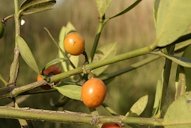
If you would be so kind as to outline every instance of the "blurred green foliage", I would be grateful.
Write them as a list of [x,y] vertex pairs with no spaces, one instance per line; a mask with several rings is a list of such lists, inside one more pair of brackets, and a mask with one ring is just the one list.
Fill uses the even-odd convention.
[[[62,26],[67,24],[69,21],[74,25],[78,32],[82,34],[86,40],[86,49],[89,54],[92,46],[98,21],[98,13],[96,8],[95,1],[89,0],[59,0],[58,3],[53,10],[27,16],[22,18],[27,22],[21,27],[21,35],[26,40],[32,51],[36,59],[38,64],[41,68],[48,62],[57,57],[57,49],[44,29],[44,26],[48,28],[58,42],[59,32]],[[152,42],[155,36],[153,14],[152,15],[153,0],[144,0],[137,7],[128,13],[113,20],[107,24],[102,34],[99,46],[105,43],[116,41],[119,45],[118,54],[148,45]],[[136,100],[147,93],[149,96],[149,104],[143,115],[148,117],[151,113],[151,109],[155,91],[155,87],[157,79],[160,75],[160,71],[162,66],[161,59],[138,69],[115,78],[113,81],[108,84],[108,94],[106,100],[105,100],[108,105],[120,114],[125,114]],[[87,108],[84,107],[81,102],[74,101],[70,101],[65,105],[59,108],[50,107],[51,102],[56,102],[61,95],[56,92],[51,92],[53,93],[37,94],[25,97],[20,104],[21,107],[29,107],[45,109],[62,110],[83,111],[88,112]],[[0,39],[0,72],[7,81],[9,77],[9,70],[11,62],[13,58],[14,40],[14,20],[12,19],[6,22],[5,34],[4,38]],[[18,86],[33,82],[36,80],[37,74],[32,71],[21,58],[20,60],[21,66],[18,81]],[[33,124],[35,128],[58,128],[62,126],[69,128],[91,127],[91,126],[72,124],[63,124],[38,121],[34,121]],[[115,14],[129,5],[133,0],[128,1],[126,0],[113,1],[113,2],[106,15],[111,15]],[[0,18],[2,18],[13,13],[13,1],[0,0]],[[145,56],[110,65],[112,66],[107,69],[107,72],[112,72],[129,65],[144,58]],[[2,119],[0,121],[0,127],[13,128],[20,127],[17,121]],[[8,104],[11,100],[0,100],[0,105]]]

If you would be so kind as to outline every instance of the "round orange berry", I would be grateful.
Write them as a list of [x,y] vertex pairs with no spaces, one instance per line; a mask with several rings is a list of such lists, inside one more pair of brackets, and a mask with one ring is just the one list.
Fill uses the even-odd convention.
[[[37,81],[40,81],[44,79],[43,75],[46,76],[50,76],[55,75],[61,73],[61,69],[57,66],[56,65],[52,65],[46,69],[42,70],[40,74],[38,74],[37,79]],[[47,84],[46,85],[42,85],[41,88],[46,90],[51,89],[51,86]]]
[[101,128],[121,128],[121,126],[119,124],[115,123],[106,123],[104,124],[103,124]]
[[95,78],[91,78],[82,85],[81,96],[81,98],[83,102],[87,107],[91,108],[95,108],[102,104],[106,95],[106,87],[104,83],[101,79]]
[[72,32],[68,34],[67,34],[64,40],[64,48],[66,52],[72,55],[79,55],[83,53],[85,49],[85,42],[84,38],[78,33],[76,32]]

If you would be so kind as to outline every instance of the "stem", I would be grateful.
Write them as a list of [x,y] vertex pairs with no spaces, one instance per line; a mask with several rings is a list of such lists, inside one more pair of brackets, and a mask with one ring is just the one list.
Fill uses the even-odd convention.
[[[22,108],[3,107],[0,107],[0,117],[5,118],[18,119],[37,120],[42,120],[59,122],[76,123],[83,123],[97,125],[102,123],[113,122],[126,123],[133,124],[148,125],[161,126],[165,125],[163,119],[146,118],[134,117],[116,116],[94,116],[90,114],[80,113],[76,112],[64,111],[58,111],[42,110],[38,109]],[[170,124],[173,125],[173,122],[171,122],[166,125]]]
[[108,80],[116,77],[123,74],[131,71],[141,67],[156,60],[160,58],[159,56],[152,56],[154,57],[149,57],[133,64],[129,66],[119,70],[113,73],[110,73],[106,75],[101,77],[102,80]]
[[[95,62],[90,64],[85,65],[85,69],[87,70],[91,70],[107,65],[121,61],[131,58],[136,57],[138,56],[147,54],[152,51],[155,47],[155,46],[153,43],[152,45],[138,49],[137,49],[133,51],[129,52],[119,55],[115,56],[116,57],[106,59],[102,61]],[[66,72],[50,77],[50,82],[55,82],[67,77],[69,77],[73,75],[78,74],[83,72],[83,68],[81,67],[79,67],[73,70],[69,70],[71,71]]]
[[[161,113],[162,115],[162,117],[165,112],[164,107],[166,99],[167,91],[169,83],[170,77],[170,73],[172,65],[172,61],[168,59],[166,59],[164,69],[163,79],[164,77],[162,92],[162,96],[161,103],[162,113]],[[173,45],[171,45],[167,47],[167,51],[169,55],[173,55],[174,54],[174,50],[175,46]]]
[[36,82],[35,82],[27,85],[15,88],[10,92],[10,97],[15,97],[20,94],[33,89],[42,85],[44,85],[48,83],[44,80]]
[[15,20],[15,43],[14,54],[14,58],[10,68],[10,76],[9,83],[15,83],[18,75],[19,65],[19,51],[16,41],[17,36],[21,35],[20,34],[20,16],[18,12],[19,12],[19,9],[18,0],[14,0],[15,12],[14,18]]
[[11,15],[4,17],[2,21],[4,23],[8,21],[10,19],[14,17],[14,15],[12,13]]
[[106,22],[102,19],[104,18],[101,18],[99,23],[98,26],[96,34],[94,41],[94,43],[90,54],[90,58],[91,60],[90,61],[92,62],[97,48],[98,44],[101,34],[101,33]]

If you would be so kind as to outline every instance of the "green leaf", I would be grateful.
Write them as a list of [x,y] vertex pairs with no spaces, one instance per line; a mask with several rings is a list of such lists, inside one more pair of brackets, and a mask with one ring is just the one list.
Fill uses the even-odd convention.
[[103,17],[106,11],[110,5],[112,1],[113,0],[96,0],[97,7],[99,14],[100,17]]
[[29,67],[37,73],[39,73],[39,69],[36,62],[30,49],[25,41],[22,37],[18,36],[17,35],[16,42],[17,44],[21,55],[24,61],[26,62]]
[[66,61],[66,59],[62,58],[57,58],[52,60],[46,64],[45,69],[51,66],[52,65],[53,65]]
[[79,100],[81,100],[81,86],[73,85],[66,85],[58,87],[53,87],[63,95],[72,99]]
[[191,24],[191,17],[190,12],[191,4],[191,0],[184,0],[184,2],[183,2],[180,0],[160,0],[160,4],[158,8],[157,18],[156,25],[156,42],[159,47],[163,47],[170,44],[186,32]]
[[[186,93],[186,94],[180,97],[171,104],[168,109],[164,117],[164,121],[163,124],[166,124],[165,128],[190,128],[191,126],[191,113],[190,115],[191,111],[191,93],[189,92]],[[167,125],[170,124],[172,125]]]
[[[70,23],[67,23],[66,27],[64,26],[61,28],[59,36],[59,46],[62,50],[61,52],[59,48],[58,54],[59,58],[66,58],[67,54],[65,52],[64,48],[64,44],[63,44],[65,36],[70,32],[72,31],[76,31],[74,26],[69,22]],[[71,59],[71,61],[75,64],[73,65],[77,66],[79,60],[79,56],[75,57],[74,56],[70,56],[69,59]],[[62,67],[64,71],[68,71],[71,67],[70,65],[69,67],[67,62],[62,62],[61,65],[62,63]]]
[[28,0],[30,1],[25,1],[21,6],[20,13],[23,15],[27,15],[43,11],[50,9],[55,5],[56,1],[57,0]]
[[126,116],[139,116],[145,109],[147,105],[148,101],[148,95],[146,95],[142,97],[137,100],[132,107],[131,106],[130,112],[127,113]]
[[[98,49],[96,52],[93,62],[105,60],[107,58],[111,58],[115,56],[117,52],[117,44],[115,41],[114,43],[110,43],[106,44]],[[99,75],[105,71],[108,67],[109,65],[105,66],[104,66],[93,70],[93,73],[98,76]]]
[[157,54],[166,58],[173,61],[174,62],[184,67],[186,67],[191,68],[191,59],[183,57],[172,56],[164,54],[165,53],[159,52],[161,53],[157,53]]
[[131,10],[143,0],[138,0],[136,1],[128,7],[122,11],[113,16],[108,19],[111,19],[117,17],[126,13]]

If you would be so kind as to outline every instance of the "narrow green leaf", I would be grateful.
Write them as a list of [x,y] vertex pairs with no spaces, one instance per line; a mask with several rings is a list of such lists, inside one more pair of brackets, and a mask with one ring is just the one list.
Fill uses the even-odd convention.
[[167,124],[175,124],[173,125],[166,125],[165,128],[190,128],[191,126],[191,113],[190,115],[191,111],[191,93],[189,92],[186,93],[186,94],[180,97],[171,104],[168,109],[164,117],[164,122],[162,123]]
[[22,37],[18,36],[17,35],[16,42],[17,44],[21,55],[23,59],[31,69],[35,71],[37,73],[39,73],[39,69],[32,53],[30,49],[25,41]]
[[63,85],[65,86],[55,87],[54,88],[63,95],[72,99],[79,100],[81,100],[81,86],[73,85]]
[[148,101],[148,95],[146,95],[142,97],[137,100],[132,107],[131,106],[130,112],[127,113],[126,116],[139,116],[145,109],[147,105]]
[[118,115],[117,112],[116,112],[106,104],[104,103],[102,104],[105,109],[111,114],[114,115]]
[[[110,43],[106,44],[102,47],[99,48],[96,52],[93,62],[100,61],[101,61],[107,58],[111,58],[116,55],[117,51],[117,44],[115,41],[114,43]],[[105,71],[108,67],[110,65],[105,66],[100,68],[98,68],[93,70],[93,73],[98,76],[99,75]]]
[[22,15],[27,15],[43,11],[50,9],[55,5],[56,1],[57,0],[34,0],[30,1],[27,1],[23,3],[21,7],[20,12]]
[[163,47],[170,44],[186,32],[191,24],[191,18],[190,14],[191,2],[190,0],[184,0],[184,2],[183,2],[179,0],[160,0],[160,4],[158,7],[157,17],[156,26],[156,42],[159,47]]
[[46,64],[45,69],[51,66],[52,65],[53,65],[66,61],[66,59],[62,58],[57,58],[52,60]]
[[111,19],[117,17],[126,13],[131,10],[141,2],[143,0],[138,0],[136,1],[128,7],[122,11],[113,16],[108,19]]
[[110,5],[112,1],[113,0],[96,0],[97,7],[99,14],[100,17],[103,17],[106,11]]
[[186,67],[191,68],[191,59],[183,57],[172,56],[164,54],[165,53],[159,52],[161,53],[157,53],[157,54],[166,58],[173,61],[174,62],[184,67]]
[[[75,27],[69,22],[68,22],[65,28],[65,26],[64,26],[61,28],[59,36],[59,47],[60,47],[62,51],[61,52],[59,48],[58,54],[59,58],[66,58],[67,54],[65,53],[64,46],[63,41],[64,43],[64,39],[67,34],[72,31],[76,31]],[[71,59],[71,60],[76,67],[77,67],[79,60],[79,56],[75,57],[74,56],[70,56],[69,59]],[[61,65],[62,63],[62,67],[64,71],[68,71],[71,67],[70,65],[69,67],[67,62],[62,62]]]
[[[66,36],[66,28],[67,27],[63,26],[60,31],[59,38],[59,46],[61,49],[60,51],[58,48],[58,54],[59,58],[65,58],[66,55],[64,51],[64,43],[63,45],[65,34]],[[66,62],[62,62],[61,65],[62,63],[62,67],[64,71],[67,71],[68,69]]]

